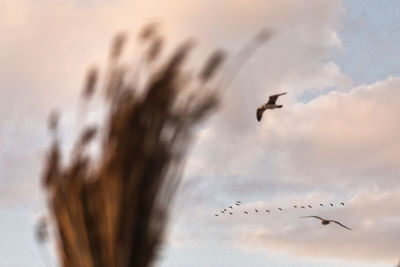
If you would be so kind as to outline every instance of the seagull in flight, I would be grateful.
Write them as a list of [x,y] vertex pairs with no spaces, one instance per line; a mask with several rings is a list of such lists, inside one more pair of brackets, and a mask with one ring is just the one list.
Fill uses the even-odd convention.
[[330,220],[324,219],[318,216],[310,215],[312,216],[303,216],[299,218],[316,218],[320,220],[323,225],[327,225],[331,223],[332,222],[337,224],[341,226],[346,229],[351,230],[352,230],[352,229],[346,226],[335,220]]
[[277,94],[269,96],[269,98],[268,102],[264,104],[257,108],[257,112],[256,113],[258,122],[259,121],[260,121],[262,117],[265,110],[270,109],[282,108],[283,105],[277,105],[276,102],[279,96],[284,95],[287,93],[285,92],[283,93]]
[[264,211],[270,213],[270,211],[268,210]]
[[312,208],[312,206],[310,205],[307,206],[310,208]]
[[282,211],[282,208],[278,207],[279,210]]
[[343,206],[344,206],[344,203],[343,202],[339,203]]
[[255,209],[255,212],[259,212],[259,210]]
[[323,206],[323,204],[320,204],[320,206]]
[[248,214],[248,212],[246,211],[243,212],[246,214]]
[[334,205],[331,203],[330,204],[333,208]]

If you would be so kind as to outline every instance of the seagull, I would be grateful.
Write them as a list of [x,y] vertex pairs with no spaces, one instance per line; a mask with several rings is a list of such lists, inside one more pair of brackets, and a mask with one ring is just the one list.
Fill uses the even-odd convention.
[[279,96],[284,95],[287,93],[285,92],[283,93],[277,94],[269,96],[269,98],[268,102],[259,107],[258,108],[256,113],[257,117],[257,120],[260,121],[263,115],[263,112],[268,109],[282,108],[282,105],[276,105],[276,102]]
[[278,207],[279,210],[282,211],[282,208]]
[[305,207],[306,206],[302,206],[300,207],[304,209]]
[[352,229],[346,226],[335,220],[329,220],[321,218],[322,217],[311,215],[313,216],[303,216],[299,218],[316,218],[320,220],[323,225],[327,225],[332,222],[337,224],[349,230],[353,230]]
[[320,206],[323,206],[323,204],[320,204]]
[[344,203],[343,202],[339,203],[344,206]]
[[230,212],[228,213],[231,215],[234,213]]
[[330,204],[333,208],[334,205],[331,203]]
[[295,205],[292,207],[297,208],[297,206]]
[[255,211],[255,212],[259,212],[256,208]]
[[310,208],[312,208],[312,206],[310,205],[307,206]]
[[264,211],[270,213],[270,211],[268,210]]
[[246,211],[243,212],[246,214],[248,214],[248,212]]
[[227,211],[225,208],[224,211]]
[[215,214],[215,216],[220,216],[217,214]]
[[241,204],[241,202],[239,201],[237,201],[235,202]]
[[231,206],[227,206],[232,209],[234,208]]
[[239,203],[235,203],[235,205],[240,206],[240,204]]
[[225,211],[221,211],[221,213],[225,213]]

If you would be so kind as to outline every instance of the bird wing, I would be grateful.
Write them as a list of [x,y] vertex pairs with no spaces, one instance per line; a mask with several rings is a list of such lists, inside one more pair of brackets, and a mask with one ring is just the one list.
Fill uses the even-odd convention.
[[277,94],[269,96],[269,100],[268,100],[267,104],[275,104],[277,99],[278,99],[279,96],[284,95],[287,93],[285,92],[283,93]]
[[316,218],[321,220],[325,220],[324,219],[318,216],[310,215],[312,216],[302,216],[299,218]]
[[349,230],[353,230],[352,229],[346,226],[335,220],[330,220],[328,221],[333,222]]
[[257,115],[257,120],[260,121],[263,115],[264,110],[261,108],[257,108],[256,117]]

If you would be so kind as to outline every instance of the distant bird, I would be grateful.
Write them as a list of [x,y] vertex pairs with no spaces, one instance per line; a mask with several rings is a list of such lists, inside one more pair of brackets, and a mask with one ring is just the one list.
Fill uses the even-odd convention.
[[225,213],[225,211],[221,211],[221,213]]
[[235,205],[240,206],[240,204],[239,203],[235,203]]
[[227,206],[232,209],[234,208],[231,206]]
[[349,230],[353,230],[352,229],[346,226],[335,220],[329,220],[321,218],[322,217],[311,215],[313,216],[303,216],[299,218],[316,218],[320,220],[323,225],[327,225],[332,222],[337,224]]
[[282,105],[276,105],[276,102],[279,96],[284,95],[287,93],[285,92],[283,93],[269,96],[269,98],[268,102],[257,108],[257,112],[256,113],[258,122],[259,121],[260,121],[262,117],[265,110],[270,109],[282,108]]
[[344,203],[343,202],[339,203],[344,206]]
[[282,211],[282,208],[278,207],[279,210]]
[[334,205],[331,203],[330,204],[333,208]]
[[248,214],[248,212],[246,211],[243,212],[246,214]]
[[227,211],[225,208],[224,211]]
[[215,216],[220,216],[217,214],[215,214]]
[[310,205],[307,206],[310,208],[312,208],[312,206]]
[[320,204],[320,206],[323,206],[323,204]]
[[297,208],[297,206],[295,205],[292,207]]
[[259,210],[255,209],[255,212],[259,212]]
[[305,206],[301,206],[301,208],[305,209]]
[[228,213],[231,215],[234,213],[230,212]]
[[268,210],[264,211],[270,213],[270,211]]
[[241,204],[241,202],[239,201],[237,201],[235,202]]

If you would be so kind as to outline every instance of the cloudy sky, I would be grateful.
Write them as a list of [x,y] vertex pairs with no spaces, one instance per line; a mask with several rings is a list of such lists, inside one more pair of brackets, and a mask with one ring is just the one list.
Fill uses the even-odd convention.
[[[66,115],[62,119],[62,134],[66,144],[72,137],[68,127],[74,127],[76,109],[85,71],[93,64],[102,65],[105,61],[110,39],[117,32],[122,30],[133,36],[143,24],[156,19],[162,22],[162,30],[171,46],[189,37],[196,37],[198,44],[192,59],[195,65],[215,48],[223,48],[232,56],[259,30],[267,27],[274,31],[273,37],[249,60],[224,96],[222,105],[218,112],[200,128],[186,168],[183,187],[178,197],[165,244],[156,266],[394,266],[400,258],[400,128],[398,116],[400,109],[400,2],[396,0],[298,0],[247,0],[139,1],[117,0],[0,0],[0,212],[0,266],[45,266],[43,260],[52,261],[51,249],[38,247],[34,241],[32,227],[35,215],[43,209],[43,198],[39,183],[42,162],[49,139],[45,129],[47,114],[56,106]],[[256,121],[255,110],[271,94],[285,91],[289,93],[279,99],[285,108],[266,113],[261,123]],[[351,232],[334,225],[322,226],[318,221],[298,218],[303,215],[316,215],[336,219],[353,228]],[[230,217],[213,215],[237,200],[244,202]],[[270,215],[253,213],[254,208],[273,211]],[[292,205],[312,205],[313,209],[294,209]],[[335,207],[325,207],[332,202]]]

